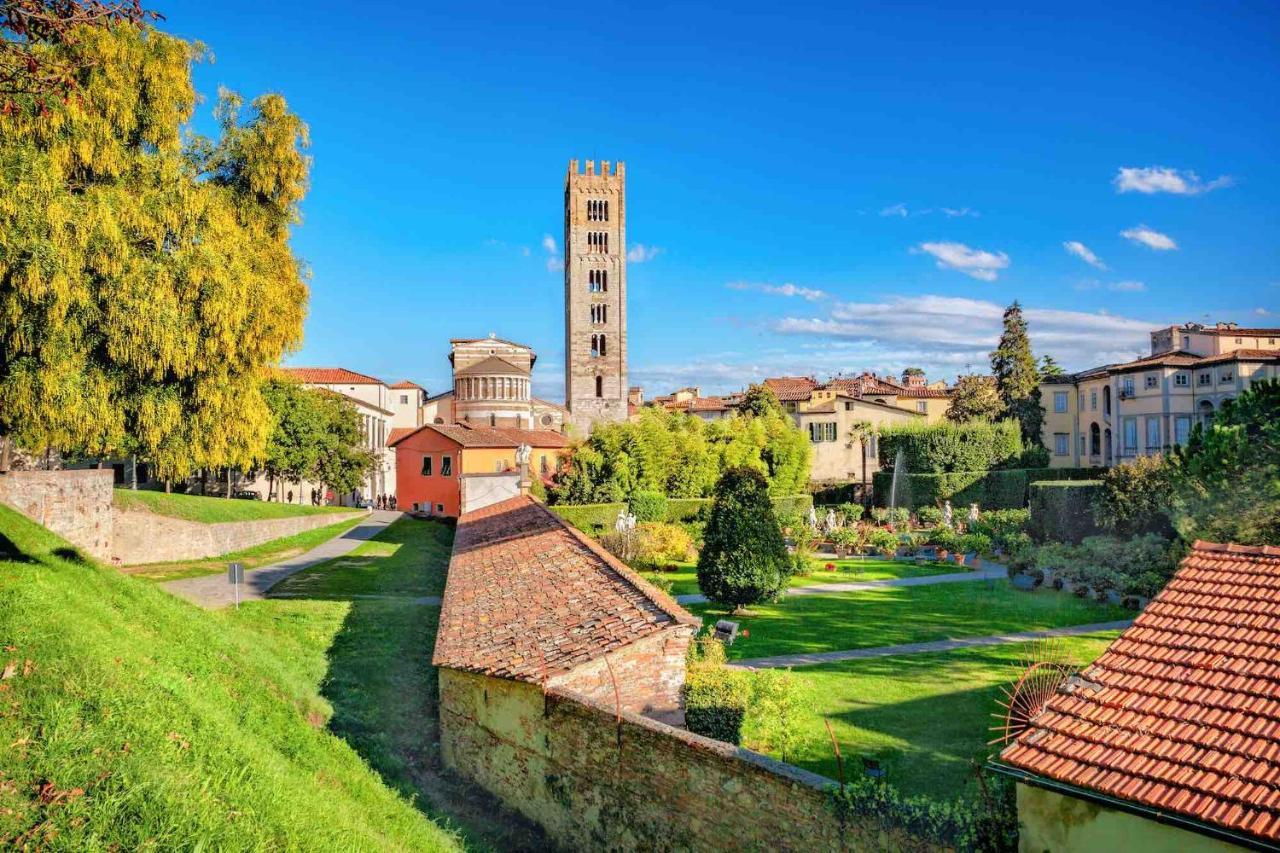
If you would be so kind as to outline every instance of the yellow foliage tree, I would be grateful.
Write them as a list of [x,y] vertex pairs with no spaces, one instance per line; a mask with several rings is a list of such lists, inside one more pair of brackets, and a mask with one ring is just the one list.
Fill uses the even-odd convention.
[[[245,111],[238,95],[220,90],[216,113],[221,131],[217,140],[196,136],[188,128],[197,100],[190,71],[205,49],[145,26],[85,27],[74,39],[81,69],[76,94],[54,109],[17,108],[0,115],[0,438],[5,456],[11,439],[34,450],[51,447],[85,454],[138,453],[166,480],[189,476],[195,469],[249,465],[260,458],[273,423],[260,389],[265,370],[300,343],[308,290],[287,241],[308,181],[307,130],[278,94],[261,96]],[[32,48],[55,55],[66,47],[56,43]]]

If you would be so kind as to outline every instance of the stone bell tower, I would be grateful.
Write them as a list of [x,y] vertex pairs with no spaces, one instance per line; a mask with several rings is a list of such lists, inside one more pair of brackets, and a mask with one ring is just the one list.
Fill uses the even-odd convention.
[[586,436],[596,421],[622,421],[627,419],[625,165],[601,160],[597,173],[595,161],[586,160],[584,173],[579,171],[579,160],[570,160],[565,184],[564,233],[566,400],[572,422],[579,433]]

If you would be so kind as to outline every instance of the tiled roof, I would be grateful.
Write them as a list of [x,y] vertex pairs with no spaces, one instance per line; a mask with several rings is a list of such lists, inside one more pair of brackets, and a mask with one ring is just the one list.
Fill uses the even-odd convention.
[[397,427],[391,429],[387,437],[387,445],[391,446],[401,439],[417,431],[417,428],[407,427]]
[[770,389],[780,401],[791,402],[808,400],[813,389],[817,387],[818,383],[810,377],[776,377],[763,380],[764,386]]
[[388,440],[388,444],[393,445],[412,435],[425,430],[431,430],[450,439],[465,448],[479,447],[500,448],[516,447],[522,444],[540,448],[561,448],[569,446],[570,442],[566,436],[552,430],[524,429],[493,427],[478,427],[461,424],[428,424]]
[[461,376],[476,375],[528,375],[531,371],[496,356],[491,356],[465,368],[455,371],[455,375]]
[[311,367],[282,367],[282,371],[301,382],[315,384],[384,384],[380,379],[343,368]]
[[1243,328],[1211,327],[1196,328],[1188,326],[1183,326],[1178,329],[1186,332],[1219,336],[1241,336],[1256,337],[1261,336],[1280,337],[1280,328],[1271,328],[1247,327]]
[[944,399],[951,397],[951,390],[944,388],[912,387],[904,387],[898,392],[900,396],[915,398],[933,398]]
[[1235,361],[1264,361],[1275,360],[1280,361],[1280,350],[1240,349],[1213,356],[1206,357],[1199,362],[1197,366],[1223,363]]
[[1273,359],[1280,360],[1280,351],[1274,351],[1255,349],[1239,349],[1213,356],[1204,356],[1189,352],[1178,350],[1145,357],[1129,362],[1108,364],[1064,376],[1050,384],[1068,384],[1109,374],[1122,373],[1156,367],[1194,368],[1238,361],[1268,361]]
[[530,349],[527,345],[512,341],[491,336],[486,338],[464,339],[451,339],[450,344],[471,343],[488,343],[503,344],[518,347],[525,349]]
[[708,412],[715,411],[725,411],[731,408],[731,404],[721,397],[708,397],[696,398],[689,401],[688,408],[689,412],[704,411]]
[[409,380],[403,380],[390,386],[391,389],[400,390],[419,390],[425,393],[426,389],[422,386]]
[[1027,730],[999,756],[1004,763],[1036,775],[1276,843],[1280,840],[1280,547],[1250,547],[1197,542],[1169,584],[1103,655],[1051,697]]
[[537,683],[671,627],[700,625],[699,620],[533,499],[521,496],[462,515],[458,523],[432,663],[440,666]]

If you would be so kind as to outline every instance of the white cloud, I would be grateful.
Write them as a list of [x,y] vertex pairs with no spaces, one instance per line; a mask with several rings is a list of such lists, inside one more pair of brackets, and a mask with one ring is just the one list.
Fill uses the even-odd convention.
[[800,297],[809,301],[816,301],[826,297],[827,293],[822,290],[798,286],[790,283],[776,285],[761,283],[733,282],[725,285],[730,289],[747,291],[748,290],[789,297]]
[[922,216],[940,212],[949,218],[972,217],[976,218],[980,216],[980,212],[968,207],[953,208],[949,207],[927,208],[912,210],[904,203],[897,203],[879,210],[880,217],[894,217],[905,218],[913,216]]
[[955,218],[972,217],[976,218],[980,217],[980,212],[967,207],[959,208],[951,208],[943,207],[939,209],[949,218]]
[[909,213],[905,203],[899,203],[883,208],[878,214],[883,217],[908,217]]
[[1272,313],[1266,308],[1259,307],[1254,309],[1254,314],[1260,316],[1267,316]]
[[564,270],[564,262],[559,253],[558,245],[554,237],[545,233],[541,241],[541,246],[547,254],[545,265],[548,272],[557,272]]
[[1010,261],[1008,255],[1002,252],[995,253],[971,248],[964,244],[953,242],[925,242],[912,250],[931,254],[935,259],[939,268],[957,270],[982,281],[995,281],[999,270],[1009,267]]
[[1174,239],[1160,232],[1154,230],[1144,225],[1139,226],[1122,231],[1120,235],[1134,242],[1140,244],[1157,251],[1176,250],[1178,246]]
[[1232,185],[1233,179],[1229,176],[1221,176],[1206,183],[1193,171],[1160,166],[1153,167],[1121,167],[1113,181],[1118,193],[1137,192],[1145,194],[1166,193],[1185,195],[1196,195]]
[[636,243],[627,251],[627,260],[632,263],[643,263],[652,260],[665,251],[663,248],[654,246],[647,246],[641,243]]
[[554,255],[558,253],[557,243],[554,237],[549,234],[545,234],[542,239],[541,245],[548,254]]
[[564,264],[563,259],[556,257],[548,257],[546,260],[546,268],[548,272],[556,272],[564,270]]
[[1081,241],[1067,241],[1062,244],[1066,251],[1098,269],[1104,270],[1107,268],[1104,262],[1086,246]]
[[1130,280],[1122,280],[1108,285],[1108,290],[1123,292],[1145,292],[1147,288],[1146,284],[1140,281]]

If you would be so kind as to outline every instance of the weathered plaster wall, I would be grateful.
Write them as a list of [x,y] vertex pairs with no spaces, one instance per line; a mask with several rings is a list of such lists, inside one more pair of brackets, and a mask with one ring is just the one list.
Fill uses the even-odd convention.
[[682,721],[680,692],[684,682],[686,654],[695,629],[691,626],[679,625],[610,653],[607,662],[601,658],[579,666],[565,674],[549,680],[548,685],[584,695],[610,708],[620,699],[623,710],[635,713]]
[[83,470],[35,471],[13,471],[0,476],[0,500],[62,537],[91,556],[101,559],[109,558],[113,533],[113,516],[112,509],[113,471],[96,469]]
[[[172,562],[217,556],[364,515],[363,510],[346,513],[327,513],[254,521],[205,524],[139,511],[116,511],[114,515],[114,537],[109,556],[117,557],[125,564]],[[106,504],[110,508],[110,493]]]
[[728,744],[704,738],[625,711],[619,714],[587,697],[553,688],[546,693],[537,685],[440,669],[441,736],[445,762],[545,828],[557,843],[571,850],[930,850],[915,838],[874,825],[842,825],[828,805],[826,779]]
[[[461,508],[461,513],[467,513],[518,496],[520,492],[520,473],[515,471],[504,473],[465,474],[459,478],[459,489]],[[465,459],[470,456],[471,450],[464,454]]]
[[1037,787],[1018,783],[1017,797],[1020,832],[1020,850],[1024,853],[1094,853],[1098,851],[1130,850],[1145,853],[1227,853],[1241,848],[1210,837]]

